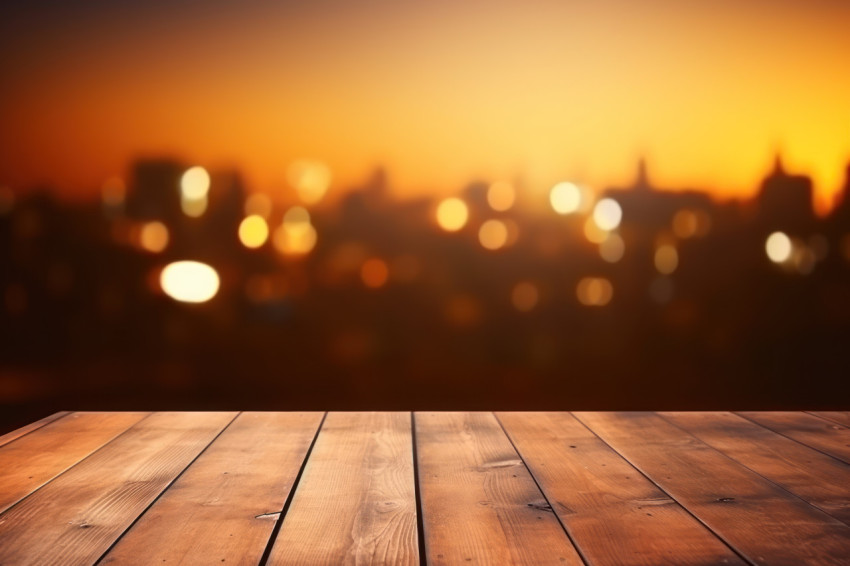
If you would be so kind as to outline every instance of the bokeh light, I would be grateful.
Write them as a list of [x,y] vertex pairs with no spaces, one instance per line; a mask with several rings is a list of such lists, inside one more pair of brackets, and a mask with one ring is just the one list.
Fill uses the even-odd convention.
[[185,171],[181,178],[180,185],[181,193],[184,198],[188,200],[200,200],[206,198],[210,187],[210,176],[204,167],[194,166]]
[[273,206],[271,199],[266,193],[252,193],[246,198],[244,206],[244,212],[246,216],[258,215],[265,219],[269,218],[272,212]]
[[266,220],[258,214],[254,214],[243,219],[238,228],[238,234],[240,242],[246,247],[250,249],[255,249],[260,247],[267,241],[269,234],[269,229]]
[[503,221],[492,219],[483,223],[479,230],[479,241],[484,248],[490,250],[497,250],[506,245],[508,238],[508,229]]
[[597,202],[593,211],[593,218],[595,223],[601,230],[610,231],[614,230],[620,225],[622,218],[622,210],[619,204],[616,200],[609,198],[604,198]]
[[516,244],[519,239],[520,234],[520,230],[519,225],[515,220],[508,218],[510,219],[504,219],[503,222],[507,231],[507,239],[505,245],[508,246],[512,246]]
[[672,229],[674,234],[681,239],[704,236],[710,231],[711,219],[708,213],[702,210],[685,208],[677,211],[672,220]]
[[599,249],[600,257],[607,262],[611,263],[615,263],[621,260],[625,251],[625,245],[624,241],[620,235],[615,233],[608,233],[604,240],[599,245]]
[[197,218],[203,215],[207,208],[208,204],[208,199],[204,197],[197,199],[192,199],[181,197],[181,208],[185,215],[193,218]]
[[289,183],[297,192],[301,201],[308,205],[317,203],[323,198],[331,184],[331,172],[328,166],[321,162],[313,160],[298,160],[289,165],[287,172],[287,179]]
[[654,264],[658,272],[665,275],[671,274],[677,269],[679,261],[678,253],[676,247],[670,244],[662,244],[656,248],[654,256]]
[[555,185],[550,192],[550,203],[554,211],[560,214],[564,215],[576,212],[581,208],[583,197],[581,189],[573,183],[567,182],[562,182]]
[[285,230],[294,233],[307,231],[311,226],[311,220],[310,213],[303,207],[299,206],[295,206],[288,209],[284,215],[282,225]]
[[585,237],[590,243],[601,244],[609,237],[609,233],[599,227],[592,217],[587,217],[584,223],[583,230]]
[[389,270],[386,262],[379,258],[370,258],[363,263],[360,272],[361,278],[363,282],[367,287],[375,289],[382,287],[386,284],[389,276]]
[[138,242],[140,247],[145,250],[154,253],[162,252],[167,246],[169,242],[169,232],[167,227],[162,222],[156,221],[143,223],[139,231]]
[[216,271],[209,265],[195,261],[178,261],[168,264],[162,271],[160,277],[160,285],[165,294],[175,300],[188,303],[202,303],[211,300],[217,293],[219,289],[219,277]]
[[605,306],[613,299],[613,287],[611,283],[608,279],[599,277],[585,277],[580,280],[576,288],[576,294],[579,301],[582,305],[589,306]]
[[462,200],[455,197],[442,200],[437,208],[436,215],[437,223],[443,230],[451,232],[458,231],[466,225],[469,213],[466,203]]
[[817,259],[813,250],[803,242],[796,239],[792,241],[792,249],[791,260],[796,271],[803,275],[809,275],[814,269]]
[[769,235],[765,243],[765,248],[768,258],[775,263],[783,263],[787,261],[791,258],[792,251],[792,243],[788,235],[783,232],[777,231]]
[[487,196],[488,203],[492,209],[499,212],[503,212],[508,210],[514,205],[516,197],[516,191],[512,185],[503,181],[499,181],[491,184],[488,189]]
[[511,297],[511,301],[515,309],[521,312],[529,312],[535,308],[539,301],[539,291],[537,287],[534,283],[528,281],[524,281],[515,285],[512,291]]
[[274,232],[273,237],[273,245],[281,254],[295,256],[308,254],[315,247],[317,240],[317,233],[313,226],[308,223],[296,223],[294,228],[285,224],[281,224]]

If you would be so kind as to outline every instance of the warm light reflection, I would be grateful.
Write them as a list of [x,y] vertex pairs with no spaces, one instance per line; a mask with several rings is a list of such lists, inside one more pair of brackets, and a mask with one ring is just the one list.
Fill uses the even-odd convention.
[[244,212],[246,216],[258,215],[265,219],[269,218],[272,212],[273,206],[271,199],[266,193],[251,193],[246,199],[244,206]]
[[246,247],[250,249],[255,249],[260,247],[267,241],[269,234],[269,229],[266,220],[261,216],[256,214],[244,218],[240,224],[238,230],[238,235],[241,243]]
[[209,265],[194,261],[178,261],[165,266],[160,276],[160,284],[162,289],[168,296],[177,301],[191,303],[200,303],[207,302],[215,296],[219,288],[219,278],[217,272]]
[[283,218],[283,225],[284,229],[292,233],[304,232],[309,230],[311,227],[311,218],[309,213],[304,207],[298,206],[294,206],[287,210]]
[[573,183],[567,182],[561,182],[554,186],[550,192],[550,203],[554,211],[563,215],[573,213],[578,211],[582,205],[582,192],[580,188]]
[[672,222],[672,229],[674,234],[681,239],[704,236],[709,232],[711,221],[709,214],[703,210],[681,209],[674,216]]
[[206,210],[208,205],[208,199],[204,197],[196,199],[189,199],[181,196],[181,208],[185,215],[194,218],[201,217]]
[[439,225],[442,229],[451,232],[460,230],[467,222],[469,213],[466,203],[461,199],[452,197],[441,201],[436,212],[436,218]]
[[678,266],[679,259],[677,250],[672,244],[664,244],[657,247],[654,256],[654,263],[657,270],[660,274],[668,275],[674,272]]
[[790,259],[792,252],[792,243],[790,239],[785,233],[777,231],[770,234],[766,240],[765,247],[768,258],[775,263],[784,263]]
[[490,250],[496,250],[501,248],[506,245],[508,238],[508,229],[503,221],[492,219],[483,223],[479,230],[479,241],[484,248]]
[[802,241],[796,239],[792,241],[792,248],[791,261],[797,272],[803,275],[808,275],[813,271],[817,260],[815,254],[810,247],[806,246]]
[[297,256],[307,254],[315,247],[317,240],[317,233],[313,226],[309,224],[300,223],[295,225],[295,228],[282,224],[274,231],[273,238],[273,243],[278,252],[287,255]]
[[499,181],[490,185],[487,194],[488,203],[493,210],[501,212],[508,211],[515,203],[516,193],[512,185],[503,181]]
[[363,283],[368,287],[375,289],[379,288],[386,284],[389,276],[389,270],[386,262],[378,258],[370,258],[364,262],[361,268],[360,273]]
[[515,220],[511,219],[506,219],[503,221],[507,232],[507,239],[505,245],[508,246],[513,246],[518,241],[520,234],[520,229],[518,224]]
[[142,225],[139,231],[139,246],[145,250],[154,253],[162,252],[167,247],[169,240],[169,232],[167,228],[162,222],[156,221],[152,221]]
[[327,165],[318,161],[308,160],[299,160],[292,163],[287,170],[287,179],[289,183],[297,192],[301,201],[307,204],[314,204],[320,201],[326,193],[331,183],[331,172]]
[[187,170],[181,177],[180,184],[181,209],[186,216],[196,218],[202,216],[208,205],[208,195],[210,184],[210,178],[208,173],[203,167],[195,166]]
[[616,263],[623,257],[625,250],[625,244],[623,239],[617,233],[608,233],[606,238],[599,244],[599,253],[603,260],[610,263]]
[[187,170],[181,177],[180,186],[181,192],[183,197],[188,200],[198,200],[206,198],[210,185],[210,177],[207,171],[203,167],[195,166]]
[[595,205],[593,212],[593,218],[595,223],[601,230],[610,231],[615,229],[619,226],[622,219],[622,210],[618,202],[610,198],[604,198]]
[[516,284],[512,291],[511,300],[513,305],[519,312],[528,312],[535,308],[539,300],[539,292],[536,285],[527,281]]
[[576,289],[577,298],[582,305],[589,306],[605,306],[610,302],[613,296],[613,287],[608,279],[597,277],[587,277],[580,280]]
[[589,242],[596,244],[602,244],[609,237],[609,233],[606,231],[601,229],[592,217],[588,217],[585,221],[583,228],[584,235]]

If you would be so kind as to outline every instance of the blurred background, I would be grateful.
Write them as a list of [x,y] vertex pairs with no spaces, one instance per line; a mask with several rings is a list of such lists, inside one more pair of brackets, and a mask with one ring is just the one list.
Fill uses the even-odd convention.
[[724,0],[700,6],[667,0],[578,2],[349,2],[99,1],[7,1],[0,10],[0,426],[7,429],[59,409],[572,409],[847,408],[850,328],[850,77],[846,72],[850,4],[829,0],[738,3]]

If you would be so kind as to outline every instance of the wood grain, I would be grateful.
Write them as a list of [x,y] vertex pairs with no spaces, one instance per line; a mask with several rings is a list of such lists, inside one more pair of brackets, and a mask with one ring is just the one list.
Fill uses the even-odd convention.
[[844,426],[850,427],[850,412],[846,411],[811,411],[808,413],[824,419],[833,421]]
[[606,564],[849,564],[850,551],[850,463],[842,461],[849,431],[840,420],[847,413],[671,413],[475,413],[417,413],[413,430],[410,413],[330,413],[317,435],[321,413],[71,413],[32,424],[0,448],[0,551],[0,564],[417,564]]
[[430,564],[581,564],[581,559],[529,473],[492,413],[415,413],[419,475],[427,559]]
[[145,417],[147,413],[73,413],[46,425],[0,448],[0,514],[4,511],[66,470],[79,462]]
[[759,564],[791,565],[808,564],[846,564],[850,551],[850,527],[796,497],[653,413],[576,413],[577,417],[616,450],[751,562]]
[[94,563],[118,537],[234,417],[234,413],[155,413],[140,421],[123,434],[10,509],[0,517],[0,564],[57,564],[70,565]]
[[177,564],[218,563],[255,565],[259,563],[278,517],[321,421],[322,413],[252,413],[242,413],[156,502],[107,554],[101,564]]
[[850,525],[850,465],[773,432],[750,421],[728,412],[713,413],[669,412],[661,415],[709,445],[845,523]]
[[389,413],[329,413],[322,427],[271,552],[268,564],[314,565],[369,564],[408,565],[419,564],[410,413]]
[[745,563],[710,531],[572,416],[568,413],[498,413],[497,416],[588,564],[670,565],[741,564]]
[[4,445],[44,426],[69,414],[69,411],[61,411],[50,415],[0,436],[0,447],[4,446]]
[[740,412],[738,414],[771,430],[844,461],[850,464],[850,428],[809,414],[798,412]]

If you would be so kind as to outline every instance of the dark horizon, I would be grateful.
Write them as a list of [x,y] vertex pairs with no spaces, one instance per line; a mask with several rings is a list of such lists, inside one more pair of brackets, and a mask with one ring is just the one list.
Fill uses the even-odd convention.
[[[698,192],[656,192],[645,169],[630,190],[611,189],[597,196],[566,184],[536,206],[521,206],[516,189],[503,184],[472,183],[459,196],[465,207],[462,226],[438,207],[450,199],[398,199],[382,176],[330,203],[288,207],[251,196],[237,174],[212,176],[200,215],[180,199],[188,165],[171,160],[137,162],[124,191],[105,191],[102,203],[59,204],[47,194],[31,194],[9,203],[0,219],[5,270],[0,392],[7,427],[60,409],[559,409],[837,408],[846,397],[843,347],[850,335],[850,182],[845,182],[844,197],[828,217],[818,218],[811,206],[811,180],[787,173],[778,162],[751,202],[717,202]],[[193,306],[167,297],[157,278],[164,265],[177,260],[205,261],[219,273],[220,285],[211,301]],[[621,216],[603,231],[598,225],[612,222],[599,202],[613,198]]]

